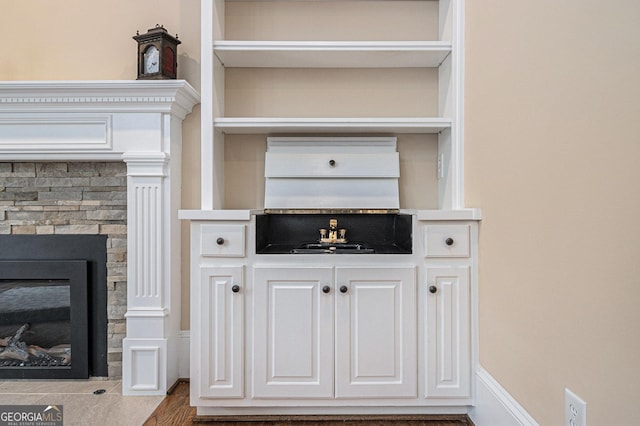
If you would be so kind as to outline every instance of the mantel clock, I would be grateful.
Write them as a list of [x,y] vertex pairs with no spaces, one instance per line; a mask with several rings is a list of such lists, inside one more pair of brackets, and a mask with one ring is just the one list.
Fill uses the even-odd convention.
[[138,42],[137,59],[137,79],[177,79],[177,47],[181,42],[177,38],[170,35],[164,27],[160,25],[156,25],[156,27],[149,29],[147,33],[143,34],[138,33],[132,38]]

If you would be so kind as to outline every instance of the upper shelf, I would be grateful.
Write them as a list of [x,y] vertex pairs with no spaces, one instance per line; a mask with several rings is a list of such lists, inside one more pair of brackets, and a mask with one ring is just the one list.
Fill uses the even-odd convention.
[[447,118],[348,118],[272,118],[254,117],[248,118],[240,117],[215,118],[213,124],[215,128],[227,134],[258,134],[281,133],[310,132],[337,133],[367,133],[371,132],[382,133],[437,133],[451,127],[451,120]]
[[222,40],[213,42],[213,52],[225,67],[278,68],[395,68],[438,67],[450,53],[452,49],[452,43],[447,41],[297,41],[241,41]]

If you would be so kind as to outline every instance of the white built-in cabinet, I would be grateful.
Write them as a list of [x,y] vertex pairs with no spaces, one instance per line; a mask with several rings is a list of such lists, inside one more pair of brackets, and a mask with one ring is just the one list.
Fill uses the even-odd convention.
[[258,268],[254,268],[254,322],[253,395],[257,398],[415,398],[417,394],[417,357],[415,267],[394,268],[360,267],[278,267]]
[[[273,414],[373,414],[466,413],[473,404],[472,370],[477,358],[475,344],[475,300],[477,276],[479,210],[463,208],[463,0],[345,0],[272,0],[260,1],[202,0],[201,209],[181,212],[181,218],[191,220],[191,402],[201,415]],[[405,255],[258,255],[255,251],[256,216],[265,208],[257,195],[253,205],[241,208],[225,205],[225,179],[234,179],[248,159],[263,158],[264,152],[225,154],[225,143],[245,147],[271,136],[397,136],[400,154],[401,212],[412,215],[413,252]],[[408,10],[427,10],[420,38],[399,36],[367,9],[386,9],[390,18],[415,26],[416,19]],[[402,193],[419,193],[432,186],[428,209],[402,202]],[[242,187],[231,185],[235,192],[264,185],[264,176],[256,174]],[[370,88],[358,86],[358,75],[375,83]],[[410,108],[386,107],[387,101],[403,104],[417,103]],[[336,110],[321,96],[336,97]],[[354,82],[354,105],[350,104],[350,82]],[[334,82],[341,92],[332,92],[326,81]],[[319,70],[326,70],[328,80],[318,80]],[[359,26],[359,19],[372,21]]]
[[200,414],[269,414],[276,406],[281,414],[344,413],[379,414],[391,411],[398,413],[465,413],[473,402],[472,368],[474,361],[474,288],[477,282],[478,224],[475,220],[433,218],[430,212],[413,212],[413,253],[404,255],[365,254],[347,255],[260,255],[255,253],[255,215],[248,212],[195,212],[183,214],[191,219],[191,401]]

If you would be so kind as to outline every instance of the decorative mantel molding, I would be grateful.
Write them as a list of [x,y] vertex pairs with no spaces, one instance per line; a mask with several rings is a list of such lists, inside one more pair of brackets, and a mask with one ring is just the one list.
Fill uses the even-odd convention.
[[181,122],[199,101],[199,95],[189,84],[181,80],[163,80],[159,81],[97,81],[23,82],[0,82],[0,153],[5,160],[35,160],[46,154],[48,160],[120,160],[123,154],[133,151],[144,152],[168,152],[166,128],[160,120],[167,117]]
[[199,94],[184,80],[129,81],[28,81],[0,82],[0,113],[71,112],[142,112],[169,112],[183,120],[199,101]]
[[0,159],[6,161],[124,161],[127,165],[127,222],[128,226],[127,311],[127,336],[123,342],[123,395],[163,395],[178,377],[177,353],[180,317],[180,225],[177,217],[180,206],[181,150],[182,121],[199,101],[199,95],[187,82],[180,80],[158,80],[154,81],[64,81],[0,82]]

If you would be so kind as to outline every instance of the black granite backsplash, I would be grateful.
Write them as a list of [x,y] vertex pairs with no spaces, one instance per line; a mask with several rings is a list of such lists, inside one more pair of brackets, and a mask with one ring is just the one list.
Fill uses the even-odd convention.
[[357,243],[373,249],[376,254],[412,254],[412,216],[404,214],[265,214],[256,216],[256,254],[288,254],[293,249],[298,248],[305,244],[316,242],[320,239],[319,228],[329,229],[329,219],[337,219],[339,229],[346,229],[346,238],[349,243]]

